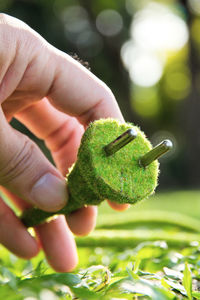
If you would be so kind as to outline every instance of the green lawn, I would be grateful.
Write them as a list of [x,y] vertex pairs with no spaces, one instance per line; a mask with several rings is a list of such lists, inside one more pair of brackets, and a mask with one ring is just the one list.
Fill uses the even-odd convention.
[[200,248],[199,244],[200,238],[200,191],[182,191],[157,194],[149,199],[130,208],[124,212],[116,212],[109,207],[106,202],[100,206],[96,230],[87,237],[77,239],[80,261],[79,265],[73,274],[56,274],[47,264],[42,254],[30,261],[26,261],[17,258],[1,246],[0,251],[0,299],[13,300],[23,299],[31,300],[86,299],[154,299],[158,300],[171,299],[200,299]]
[[[130,208],[127,213],[132,212],[137,212],[139,215],[145,211],[160,210],[172,212],[177,212],[185,214],[189,216],[196,217],[200,219],[200,191],[177,191],[173,192],[157,193],[155,195],[146,200],[140,202]],[[115,213],[111,211],[107,204],[104,202],[100,207],[99,212],[105,214],[119,215],[119,213]],[[126,212],[123,214],[125,219]]]

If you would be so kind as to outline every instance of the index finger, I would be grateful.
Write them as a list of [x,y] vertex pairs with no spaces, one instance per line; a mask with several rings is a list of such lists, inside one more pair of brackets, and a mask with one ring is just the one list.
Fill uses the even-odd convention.
[[51,63],[53,63],[53,70],[55,70],[54,77],[51,87],[47,96],[50,102],[58,109],[70,115],[77,117],[81,124],[87,126],[88,123],[101,118],[107,118],[109,117],[118,119],[123,121],[123,117],[115,98],[110,89],[98,78],[78,62],[68,55],[54,48],[50,48],[52,58]]
[[[55,69],[55,78],[49,92],[48,96],[47,96],[50,101],[56,108],[73,116],[77,117],[81,124],[86,126],[91,122],[98,119],[111,117],[124,121],[123,117],[116,100],[112,92],[104,83],[88,70],[68,55],[54,48],[52,54],[54,58],[53,61],[56,62]],[[120,211],[127,209],[130,206],[126,204],[118,204],[108,201],[108,204],[114,209]]]

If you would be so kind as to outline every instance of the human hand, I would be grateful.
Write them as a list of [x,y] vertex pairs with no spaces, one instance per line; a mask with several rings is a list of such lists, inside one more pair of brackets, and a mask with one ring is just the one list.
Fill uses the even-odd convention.
[[[65,178],[66,171],[76,159],[77,152],[82,134],[89,122],[101,118],[111,117],[124,120],[113,95],[107,86],[79,63],[66,54],[47,43],[42,37],[21,21],[4,14],[0,14],[0,141],[0,188],[11,200],[18,207],[23,210],[33,205],[47,211],[55,211],[61,209],[67,202],[68,197]],[[76,265],[78,260],[75,243],[71,232],[78,235],[86,235],[94,228],[97,211],[95,207],[82,208],[68,217],[67,222],[63,216],[57,218],[35,228],[36,238],[32,237],[10,208],[0,199],[0,242],[11,251],[22,258],[30,258],[38,254],[38,250],[42,247],[50,264],[56,271],[65,272],[72,270]],[[44,140],[53,157],[56,167],[51,164],[35,144],[26,136],[12,128],[8,123],[14,116],[39,138]],[[127,206],[109,202],[112,208],[123,211]]]

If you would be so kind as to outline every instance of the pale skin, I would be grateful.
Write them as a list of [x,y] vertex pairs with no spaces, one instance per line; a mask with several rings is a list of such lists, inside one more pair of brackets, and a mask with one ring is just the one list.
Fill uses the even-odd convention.
[[[75,160],[82,135],[89,122],[101,118],[112,117],[123,121],[123,117],[112,93],[106,85],[80,64],[69,56],[52,46],[28,26],[19,20],[4,14],[0,14],[0,142],[0,190],[9,197],[12,202],[22,210],[33,205],[47,211],[55,211],[60,209],[67,203],[68,195],[65,178],[68,169]],[[36,256],[42,247],[50,265],[58,272],[68,272],[73,270],[77,264],[78,260],[76,245],[72,233],[82,236],[88,234],[95,226],[97,211],[96,207],[83,208],[72,214],[66,219],[61,216],[47,223],[35,227],[36,237],[31,235],[0,196],[0,243],[16,255],[26,259]],[[13,129],[9,123],[13,116],[27,127],[34,135],[44,140],[51,153],[56,166],[51,164],[39,149],[28,137]],[[120,211],[126,209],[128,205],[121,205],[109,202],[111,207]]]

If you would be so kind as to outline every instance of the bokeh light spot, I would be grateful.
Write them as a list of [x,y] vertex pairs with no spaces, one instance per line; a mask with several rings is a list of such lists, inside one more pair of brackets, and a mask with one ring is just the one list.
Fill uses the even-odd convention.
[[97,33],[91,30],[88,30],[82,33],[78,36],[76,41],[76,45],[79,51],[79,53],[85,57],[93,57],[99,54],[103,47],[103,42],[101,36]]
[[158,96],[158,92],[156,87],[145,88],[137,87],[139,86],[134,86],[134,91],[133,96],[131,102],[131,104],[134,110],[135,111],[140,115],[144,117],[153,117],[159,113],[160,107],[160,101]]
[[156,56],[144,53],[140,53],[135,60],[132,61],[131,64],[129,71],[130,73],[130,77],[135,84],[146,87],[152,86],[158,82],[162,75],[162,65],[160,61]]
[[190,90],[190,78],[186,72],[184,72],[176,71],[172,73],[170,72],[166,73],[165,80],[164,79],[165,85],[165,91],[166,93],[171,99],[176,100],[181,100],[187,96]]
[[117,35],[122,29],[123,25],[123,21],[121,16],[117,11],[109,9],[105,9],[107,10],[104,10],[100,13],[99,14],[96,19],[96,26],[99,31],[102,35],[110,37],[113,36]]
[[78,6],[71,6],[67,7],[67,9],[63,11],[61,17],[64,23],[65,33],[67,37],[68,38],[73,41],[75,41],[78,35],[86,30],[87,30],[90,28],[90,24],[88,18],[88,14],[86,10],[82,7],[77,5]]
[[174,14],[169,8],[163,5],[156,3],[151,3],[143,9],[137,13],[132,24],[131,29],[131,33],[133,38],[137,44],[144,48],[155,51],[180,50],[184,46],[188,39],[188,30],[186,24],[179,16]]
[[167,6],[159,3],[151,2],[137,12],[133,19],[131,27],[131,39],[123,45],[121,52],[122,61],[129,72],[130,77],[134,84],[145,87],[149,87],[155,85],[162,77],[164,69],[169,57],[173,54],[183,49],[188,40],[188,31],[186,23]]
[[189,0],[188,2],[190,10],[194,13],[198,15],[200,15],[200,1],[198,0]]

